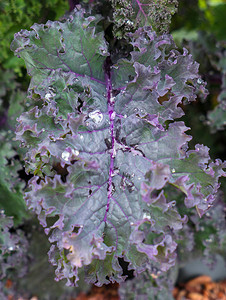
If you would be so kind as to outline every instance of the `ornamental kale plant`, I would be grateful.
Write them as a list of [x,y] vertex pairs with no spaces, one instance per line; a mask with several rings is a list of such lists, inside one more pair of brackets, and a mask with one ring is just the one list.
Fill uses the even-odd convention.
[[[206,94],[205,84],[198,73],[198,65],[185,48],[181,54],[176,48],[171,36],[167,34],[159,35],[147,24],[126,35],[122,41],[117,41],[104,29],[106,24],[102,16],[89,14],[78,7],[68,18],[59,22],[48,21],[45,25],[34,24],[29,31],[23,30],[16,34],[11,49],[25,61],[28,73],[31,77],[28,95],[29,110],[20,115],[16,132],[16,138],[26,150],[25,165],[27,173],[34,175],[30,180],[25,192],[25,199],[28,207],[36,213],[52,245],[49,252],[49,260],[56,268],[56,280],[67,279],[67,285],[77,285],[79,278],[84,278],[86,282],[100,286],[112,282],[122,282],[126,280],[121,266],[123,259],[135,276],[143,273],[145,277],[160,277],[171,269],[175,264],[177,256],[177,248],[188,219],[187,215],[182,211],[194,211],[200,219],[214,204],[219,186],[219,177],[225,174],[223,170],[226,166],[221,160],[211,161],[206,146],[199,144],[193,150],[188,148],[188,142],[193,138],[185,133],[189,129],[179,118],[183,116],[183,106],[195,100],[198,95],[205,98]],[[183,203],[173,195],[180,193]]]

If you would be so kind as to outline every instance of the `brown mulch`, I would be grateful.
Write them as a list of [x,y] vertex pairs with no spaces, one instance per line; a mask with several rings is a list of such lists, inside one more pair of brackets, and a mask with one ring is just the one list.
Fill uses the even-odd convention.
[[176,300],[226,300],[226,280],[224,280],[220,282],[213,282],[211,278],[211,277],[203,275],[195,278],[183,284],[181,284],[177,287],[175,287],[173,291],[173,295]]
[[[203,275],[195,278],[185,283],[181,284],[174,288],[173,293],[175,300],[226,300],[226,280],[218,282],[213,282],[211,277]],[[118,291],[119,284],[111,284],[111,285],[99,287],[93,286],[88,294],[82,293],[76,298],[70,300],[119,300]],[[6,287],[10,290],[12,283],[9,279],[6,284]],[[26,300],[22,298],[15,299],[9,296],[7,300]],[[41,300],[34,296],[29,300]]]
[[[189,281],[174,288],[173,293],[175,300],[226,300],[226,280],[219,282],[213,282],[211,277],[203,275]],[[94,286],[91,290],[89,294],[80,294],[75,300],[120,300],[117,292],[118,286],[117,284],[109,286],[104,286],[99,288]]]
[[91,290],[87,295],[83,293],[78,296],[75,300],[118,300],[120,299],[118,295],[118,289],[119,285],[117,284],[112,284],[109,286],[110,285],[99,287],[93,286],[91,289]]

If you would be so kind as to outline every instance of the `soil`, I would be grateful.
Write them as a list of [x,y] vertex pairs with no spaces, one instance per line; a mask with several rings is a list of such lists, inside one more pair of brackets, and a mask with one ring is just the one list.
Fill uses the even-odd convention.
[[174,298],[177,300],[188,300],[186,299],[193,300],[226,300],[226,280],[224,280],[220,282],[213,282],[211,278],[211,277],[203,275],[189,281],[174,288],[173,293]]
[[[226,300],[226,280],[218,282],[213,282],[211,277],[203,275],[195,278],[185,283],[180,284],[174,288],[172,292],[175,300]],[[119,284],[114,284],[100,287],[93,286],[88,294],[82,293],[77,297],[70,300],[120,300],[118,294],[118,290]],[[6,286],[6,287],[10,289],[12,281],[8,280]],[[15,299],[9,296],[8,299],[11,300],[29,300],[23,298]],[[30,300],[41,300],[34,296]]]
[[117,284],[111,284],[111,285],[99,287],[93,286],[91,290],[87,295],[82,293],[75,299],[73,300],[118,300],[120,299],[118,295],[118,289],[119,285]]
[[[173,293],[175,300],[226,300],[226,280],[219,282],[213,282],[211,277],[203,275],[189,281],[183,284],[181,284],[174,288]],[[117,291],[119,285],[112,285],[110,286],[104,286],[100,288],[94,286],[87,295],[83,294],[79,295],[75,300],[120,300]]]

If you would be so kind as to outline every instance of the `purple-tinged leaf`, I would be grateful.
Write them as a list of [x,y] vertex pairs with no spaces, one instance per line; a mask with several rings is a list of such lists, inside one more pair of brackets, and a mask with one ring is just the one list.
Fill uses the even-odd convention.
[[172,199],[168,202],[165,197],[163,188],[171,184],[181,189],[186,195],[185,203],[189,207],[196,206],[201,214],[208,209],[203,196],[207,197],[207,203],[212,203],[218,187],[218,177],[223,174],[221,161],[209,164],[209,157],[205,148],[187,151],[187,144],[192,138],[184,133],[189,129],[182,123],[173,120],[182,116],[183,112],[179,106],[186,98],[188,102],[195,99],[198,74],[198,65],[184,49],[183,55],[176,50],[171,37],[167,35],[159,37],[149,28],[140,29],[131,36],[133,49],[130,60],[120,59],[112,66],[107,44],[102,33],[95,33],[95,25],[99,19],[85,17],[83,11],[77,11],[65,23],[49,22],[45,25],[34,25],[31,31],[22,31],[16,35],[11,48],[25,60],[28,71],[32,78],[29,89],[29,97],[34,100],[34,107],[18,119],[17,139],[29,147],[25,159],[27,169],[35,175],[30,181],[25,198],[29,207],[36,212],[51,243],[50,260],[56,267],[57,280],[67,278],[67,284],[76,285],[82,272],[86,281],[101,285],[110,282],[121,282],[125,280],[118,259],[123,258],[129,263],[129,267],[137,274],[156,266],[159,270],[166,271],[175,264],[177,244],[174,239],[174,233],[182,228],[187,219],[179,214]]

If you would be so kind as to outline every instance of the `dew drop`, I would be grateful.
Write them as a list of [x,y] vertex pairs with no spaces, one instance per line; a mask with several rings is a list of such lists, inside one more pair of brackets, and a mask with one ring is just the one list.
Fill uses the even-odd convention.
[[52,99],[56,94],[54,89],[55,88],[49,87],[49,89],[47,93],[45,95],[45,99],[48,101],[52,100]]
[[114,104],[115,98],[116,97],[110,97],[110,103],[113,104]]
[[138,108],[134,108],[134,112],[138,112]]
[[205,240],[207,241],[205,242],[210,243],[214,241],[210,238]]
[[11,245],[8,249],[9,251],[13,251],[14,249],[13,245],[12,247]]
[[157,271],[157,272],[158,277],[161,273],[161,271]]
[[143,215],[143,219],[147,219],[150,220],[151,218],[150,214],[149,214],[145,212]]
[[133,226],[135,224],[132,222],[130,222],[130,225]]
[[198,78],[197,82],[200,86],[203,82],[201,78]]
[[49,93],[46,93],[45,98],[48,102],[49,101],[53,98],[52,97],[51,93],[47,92]]
[[61,156],[65,161],[68,161],[70,156],[70,153],[68,151],[64,151]]
[[116,113],[114,111],[111,115],[111,119],[114,120],[116,116]]
[[0,210],[0,214],[4,214],[4,210]]
[[103,114],[98,110],[96,110],[94,111],[90,113],[89,112],[89,117],[97,124],[101,123],[103,119]]
[[173,173],[177,172],[176,171],[174,168],[170,171]]
[[133,25],[133,22],[129,20],[127,20],[126,23],[128,25]]
[[127,115],[125,113],[124,118],[127,118]]
[[101,49],[102,53],[103,54],[107,54],[107,51],[105,49]]
[[171,204],[173,208],[176,204],[176,201],[172,201]]
[[74,150],[72,151],[75,156],[78,156],[79,155],[79,151],[78,150]]
[[80,139],[83,140],[84,138],[84,136],[82,135],[80,135]]

